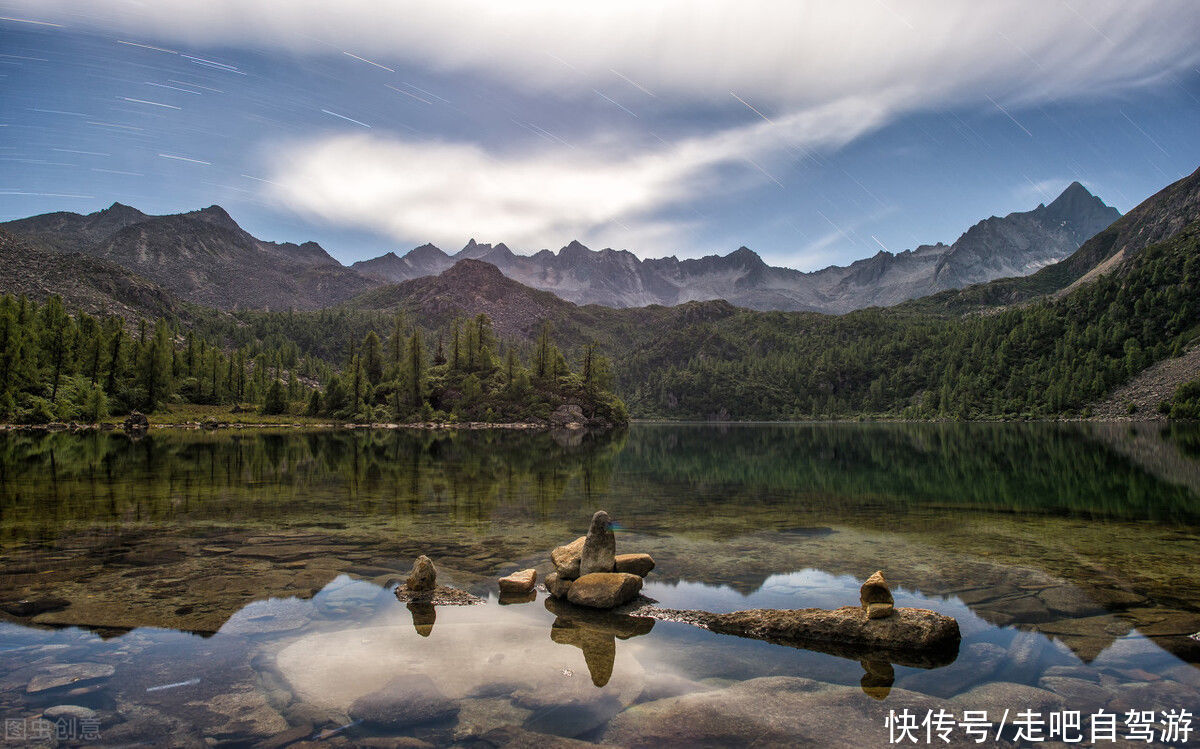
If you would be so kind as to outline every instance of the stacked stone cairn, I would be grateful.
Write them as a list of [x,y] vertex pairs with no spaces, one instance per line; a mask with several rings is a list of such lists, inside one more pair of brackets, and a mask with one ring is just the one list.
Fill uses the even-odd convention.
[[611,521],[607,512],[601,510],[594,514],[587,534],[566,545],[555,548],[550,554],[555,570],[545,578],[545,586],[550,595],[577,605],[600,609],[611,609],[630,602],[640,594],[644,578],[656,565],[650,554],[638,553],[617,555]]
[[892,616],[894,612],[894,600],[886,581],[883,576],[882,571],[877,571],[865,581],[860,590],[860,602],[869,619],[882,619]]

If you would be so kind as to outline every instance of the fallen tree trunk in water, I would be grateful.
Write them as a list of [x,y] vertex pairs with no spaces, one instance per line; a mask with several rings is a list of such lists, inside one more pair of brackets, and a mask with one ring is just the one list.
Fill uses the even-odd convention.
[[755,609],[722,614],[692,610],[673,610],[644,605],[627,613],[669,621],[686,622],[719,633],[763,640],[778,644],[860,660],[881,661],[921,668],[934,668],[950,664],[956,659],[961,638],[957,620],[926,609],[896,608],[892,616],[871,620],[862,606],[849,606],[833,609]]

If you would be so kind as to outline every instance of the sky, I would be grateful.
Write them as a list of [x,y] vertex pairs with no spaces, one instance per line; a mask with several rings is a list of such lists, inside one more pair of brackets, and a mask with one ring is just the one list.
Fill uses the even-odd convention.
[[995,2],[854,0],[836,2],[679,0],[592,3],[360,0],[0,0],[0,220],[60,210],[88,213],[118,201],[158,215],[220,204],[252,235],[275,241],[317,241],[344,263],[433,242],[452,253],[472,238],[529,253],[579,240],[590,247],[627,249],[642,257],[698,257],[748,246],[773,264],[809,270],[955,238],[978,220],[1047,203],[1076,179],[1122,212],[1200,166],[1200,6],[1192,0],[999,0]]

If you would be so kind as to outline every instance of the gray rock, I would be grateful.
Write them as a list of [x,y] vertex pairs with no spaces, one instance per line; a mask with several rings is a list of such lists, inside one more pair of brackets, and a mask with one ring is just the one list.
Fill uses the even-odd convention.
[[405,584],[406,588],[411,591],[430,591],[436,587],[436,569],[432,561],[426,555],[420,555],[415,562]]
[[444,695],[427,675],[420,674],[404,674],[393,679],[380,689],[360,697],[350,705],[349,714],[351,718],[373,725],[391,728],[400,728],[450,719],[457,715],[459,709],[455,702]]
[[1039,683],[1039,687],[1053,692],[1063,698],[1068,705],[1075,709],[1085,710],[1090,713],[1106,706],[1114,695],[1097,683],[1077,678],[1054,676],[1042,677]]
[[580,565],[582,553],[586,540],[586,536],[582,536],[569,544],[555,548],[551,553],[551,559],[560,578],[564,580],[574,580],[580,576]]
[[637,596],[642,587],[642,578],[628,573],[599,572],[584,575],[572,583],[567,595],[568,601],[576,605],[608,609],[627,603]]
[[550,425],[555,428],[578,429],[583,428],[586,421],[585,417],[580,406],[571,404],[561,406],[554,411],[549,418]]
[[114,665],[86,662],[75,664],[57,664],[48,667],[46,672],[33,677],[27,685],[26,693],[35,693],[49,690],[69,685],[77,685],[81,683],[111,677],[115,671]]
[[638,575],[643,578],[650,573],[655,567],[655,563],[651,555],[644,553],[633,553],[627,554],[616,555],[614,559],[616,572],[621,572]]
[[611,521],[607,512],[600,510],[594,514],[582,549],[579,573],[581,577],[593,573],[604,573],[613,572],[615,565],[615,538],[611,526]]
[[44,718],[53,722],[61,719],[81,721],[84,720],[95,720],[98,713],[94,710],[86,707],[75,705],[57,705],[46,709],[42,712]]

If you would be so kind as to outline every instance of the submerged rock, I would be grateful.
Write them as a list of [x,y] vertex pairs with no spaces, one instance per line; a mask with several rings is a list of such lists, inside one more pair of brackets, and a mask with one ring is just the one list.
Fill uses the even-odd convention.
[[535,569],[529,568],[499,579],[499,590],[502,595],[516,595],[525,594],[533,591],[536,583],[537,575]]
[[436,569],[432,561],[426,555],[420,555],[415,562],[411,571],[404,586],[410,591],[432,591],[436,586]]
[[108,664],[85,662],[76,664],[57,664],[49,666],[44,673],[34,676],[27,685],[26,692],[31,694],[58,688],[69,685],[76,685],[110,677],[115,673],[115,667]]
[[615,538],[611,526],[611,520],[607,512],[601,510],[594,513],[582,550],[579,573],[581,577],[593,573],[608,573],[613,571],[615,564]]
[[379,690],[361,696],[350,705],[349,716],[354,720],[360,720],[368,724],[390,728],[399,728],[447,720],[457,715],[459,709],[455,702],[446,696],[427,675],[419,674],[405,674],[396,677]]
[[655,563],[653,559],[649,554],[643,553],[633,553],[629,554],[615,555],[615,571],[633,574],[644,577],[650,573],[655,567]]
[[941,706],[934,699],[893,688],[885,701],[865,699],[858,688],[827,684],[799,677],[765,677],[739,682],[725,689],[693,693],[635,705],[610,720],[599,740],[630,748],[672,746],[718,747],[747,745],[779,747],[814,746],[854,749],[885,744],[888,736],[885,722],[891,709],[898,713],[906,709],[921,716]]
[[580,566],[582,553],[586,540],[586,536],[581,536],[569,544],[555,548],[551,553],[551,559],[560,578],[564,580],[574,580],[580,576]]
[[641,577],[626,573],[601,572],[584,575],[572,583],[567,595],[567,600],[576,605],[608,609],[627,603],[637,596],[641,589],[643,582]]

